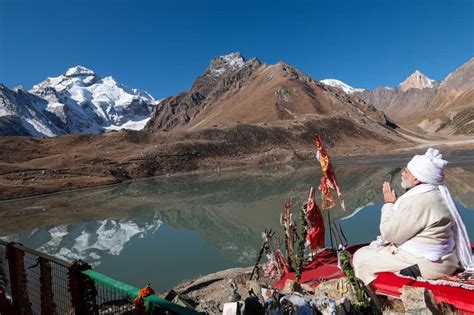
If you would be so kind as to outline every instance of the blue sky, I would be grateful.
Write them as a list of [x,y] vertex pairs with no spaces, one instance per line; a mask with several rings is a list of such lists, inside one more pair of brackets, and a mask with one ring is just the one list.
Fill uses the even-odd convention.
[[474,0],[437,1],[433,0],[388,0],[334,1],[222,0],[166,1],[154,0],[0,0],[0,82],[12,88],[20,84],[28,88],[50,76],[57,76],[73,66],[82,65],[94,70],[100,76],[112,76],[118,81],[130,87],[147,90],[157,99],[188,90],[195,78],[202,73],[213,57],[239,50],[246,58],[257,57],[263,62],[271,64],[283,60],[316,79],[334,78],[339,79],[355,87],[372,88],[379,86],[395,86],[417,69],[434,79],[440,80],[474,56]]

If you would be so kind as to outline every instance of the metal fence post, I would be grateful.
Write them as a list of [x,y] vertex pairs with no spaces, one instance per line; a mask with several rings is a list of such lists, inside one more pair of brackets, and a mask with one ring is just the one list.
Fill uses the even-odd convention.
[[76,314],[98,314],[98,306],[96,301],[97,293],[94,281],[90,279],[86,276],[80,272],[84,270],[91,269],[90,265],[80,260],[78,260],[73,262],[69,269],[68,279],[69,281],[69,289],[71,296],[71,303],[74,309]]
[[16,313],[21,315],[26,314],[32,314],[32,306],[29,300],[28,296],[27,283],[27,279],[25,270],[24,265],[24,251],[15,247],[15,243],[8,243],[6,246],[6,256],[8,261],[9,267],[11,288],[12,292],[13,306],[16,311]]
[[54,302],[53,288],[52,281],[51,266],[49,261],[43,257],[39,257],[40,273],[41,300],[41,315],[49,315],[56,314],[56,305]]

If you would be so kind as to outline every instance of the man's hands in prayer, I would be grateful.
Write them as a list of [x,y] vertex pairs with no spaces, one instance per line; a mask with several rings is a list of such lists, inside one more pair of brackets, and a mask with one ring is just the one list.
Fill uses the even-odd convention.
[[391,187],[389,182],[384,182],[382,186],[382,190],[385,202],[388,203],[395,203],[395,202],[397,199],[396,193],[395,192]]

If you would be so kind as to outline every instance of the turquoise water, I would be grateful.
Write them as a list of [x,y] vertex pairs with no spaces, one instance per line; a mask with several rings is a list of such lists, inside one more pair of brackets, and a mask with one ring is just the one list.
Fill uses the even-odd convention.
[[[296,218],[311,186],[317,187],[321,174],[316,165],[307,163],[298,165],[202,174],[158,178],[125,183],[111,187],[48,196],[9,203],[0,203],[0,235],[66,260],[81,259],[93,265],[95,269],[119,280],[141,287],[150,282],[157,290],[166,290],[184,280],[231,267],[253,265],[261,243],[261,232],[266,228],[271,228],[281,235],[279,216],[288,195],[292,196],[294,204],[292,210]],[[379,234],[378,225],[382,200],[380,189],[383,181],[390,181],[398,189],[400,167],[337,166],[336,171],[346,201],[347,211],[343,212],[339,207],[330,210],[331,220],[352,216],[340,221],[345,234],[351,244],[370,242]],[[474,236],[474,200],[474,167],[463,166],[447,169],[447,184],[458,205],[472,240]],[[319,195],[316,201],[320,205]]]

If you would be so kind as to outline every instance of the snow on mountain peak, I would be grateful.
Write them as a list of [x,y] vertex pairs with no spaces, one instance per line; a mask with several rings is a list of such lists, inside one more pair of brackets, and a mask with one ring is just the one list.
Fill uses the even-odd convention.
[[404,92],[412,88],[419,89],[427,88],[431,88],[435,87],[436,83],[436,81],[429,78],[422,73],[418,70],[416,70],[416,71],[406,78],[403,82],[399,84],[399,88]]
[[347,84],[339,80],[335,79],[323,79],[325,80],[321,80],[320,82],[326,85],[338,88],[343,90],[345,93],[350,94],[357,92],[361,92],[365,90],[364,89],[358,88],[354,88]]
[[38,84],[33,86],[31,93],[44,99],[48,102],[47,111],[58,117],[67,126],[63,126],[67,133],[98,133],[108,130],[131,129],[137,130],[143,128],[149,118],[152,108],[156,103],[155,99],[147,92],[136,89],[131,89],[117,82],[113,77],[109,76],[102,78],[98,76],[91,70],[82,66],[77,66],[69,69],[63,74],[56,77],[50,77]]
[[220,76],[228,70],[237,70],[245,65],[246,61],[240,52],[234,52],[229,54],[222,56],[214,58],[211,63],[206,70],[206,73],[216,77]]
[[87,68],[80,66],[76,66],[71,68],[70,68],[63,74],[56,77],[49,77],[42,82],[36,85],[34,85],[31,91],[32,93],[36,93],[44,90],[49,87],[53,88],[58,91],[69,89],[75,86],[89,86],[102,79],[91,70]]
[[235,52],[221,57],[228,65],[234,69],[240,68],[241,67],[245,64],[245,60],[241,54],[240,52]]
[[79,65],[68,69],[64,75],[67,77],[84,76],[95,76],[96,74],[91,70],[85,67]]

